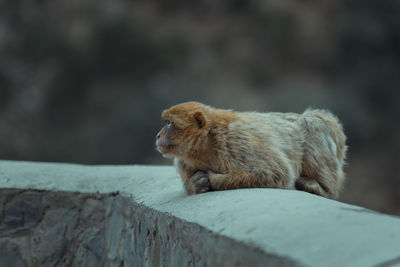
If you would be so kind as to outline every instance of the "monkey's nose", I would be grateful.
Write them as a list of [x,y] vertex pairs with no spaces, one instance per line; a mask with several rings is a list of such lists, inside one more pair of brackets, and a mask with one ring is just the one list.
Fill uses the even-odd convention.
[[160,137],[160,133],[158,133],[156,137],[157,141]]

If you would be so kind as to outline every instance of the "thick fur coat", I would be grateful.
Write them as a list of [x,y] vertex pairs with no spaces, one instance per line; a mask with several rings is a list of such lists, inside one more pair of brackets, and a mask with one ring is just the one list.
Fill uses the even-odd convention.
[[291,113],[273,113],[237,112],[230,110],[217,109],[197,102],[189,102],[174,106],[162,113],[162,118],[168,123],[157,136],[156,144],[159,151],[165,155],[174,159],[188,194],[202,193],[211,190],[219,190],[255,187],[263,187],[297,189],[327,197],[337,197],[342,187],[344,179],[343,167],[345,163],[346,153],[346,139],[341,125],[336,117],[328,111],[310,109],[301,114]]

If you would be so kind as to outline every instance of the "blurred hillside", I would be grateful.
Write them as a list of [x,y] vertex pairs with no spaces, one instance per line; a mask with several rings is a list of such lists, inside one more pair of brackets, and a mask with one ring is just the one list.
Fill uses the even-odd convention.
[[97,164],[170,164],[154,150],[155,133],[163,125],[159,115],[163,109],[182,101],[195,100],[219,107],[243,110],[302,112],[306,107],[327,108],[339,116],[344,124],[350,148],[349,152],[348,181],[340,200],[400,215],[400,122],[400,87],[400,5],[398,1],[349,0],[333,1],[257,1],[243,0],[221,1],[160,1],[92,0],[70,1],[10,1],[0,1],[0,159],[71,162]]

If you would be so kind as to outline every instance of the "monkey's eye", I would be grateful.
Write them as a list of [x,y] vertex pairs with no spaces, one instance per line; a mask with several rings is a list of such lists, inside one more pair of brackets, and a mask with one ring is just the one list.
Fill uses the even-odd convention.
[[171,126],[171,124],[172,124],[170,120],[166,120],[165,122],[167,126]]

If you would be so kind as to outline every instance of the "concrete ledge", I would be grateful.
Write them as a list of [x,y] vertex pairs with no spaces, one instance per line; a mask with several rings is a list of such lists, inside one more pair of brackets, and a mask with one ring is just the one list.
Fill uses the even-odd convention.
[[400,219],[355,206],[349,205],[298,191],[271,189],[248,189],[214,192],[192,196],[185,196],[178,175],[173,167],[148,166],[85,166],[79,165],[0,161],[0,262],[6,266],[375,266],[390,266],[400,263]]

